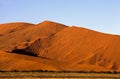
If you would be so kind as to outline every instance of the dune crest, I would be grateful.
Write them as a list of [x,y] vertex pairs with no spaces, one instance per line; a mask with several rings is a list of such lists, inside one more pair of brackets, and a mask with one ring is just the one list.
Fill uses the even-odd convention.
[[14,32],[20,30],[27,28],[32,25],[35,25],[33,24],[21,22],[14,22],[16,23],[12,23],[0,24],[0,35]]
[[[107,34],[88,29],[74,26],[70,27],[63,24],[58,23],[50,21],[44,21],[38,24],[20,23],[16,23],[0,24],[0,52],[0,58],[1,56],[0,65],[0,70],[5,71],[9,71],[16,70],[21,71],[28,70],[53,70],[58,71],[62,70],[81,71],[94,71],[98,72],[105,71],[115,71],[120,72],[120,62],[119,64],[120,58],[120,48],[119,50],[120,44],[120,37],[119,35],[115,35]],[[6,29],[4,30],[2,32],[2,29]],[[25,63],[29,63],[30,64],[25,64]],[[8,68],[7,64],[8,65],[10,66]]]

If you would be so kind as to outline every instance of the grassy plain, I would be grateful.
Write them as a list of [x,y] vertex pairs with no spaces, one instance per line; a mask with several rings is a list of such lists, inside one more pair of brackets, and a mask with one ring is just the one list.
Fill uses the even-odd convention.
[[69,72],[71,73],[65,72],[59,72],[61,73],[57,72],[0,72],[0,79],[120,79],[120,74],[118,73],[114,74],[116,73],[81,73]]

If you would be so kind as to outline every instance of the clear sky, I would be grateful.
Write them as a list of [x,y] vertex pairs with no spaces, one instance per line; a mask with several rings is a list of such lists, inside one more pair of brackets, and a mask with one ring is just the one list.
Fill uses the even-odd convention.
[[0,23],[17,22],[25,22],[34,23],[36,24],[41,22],[45,20],[49,20],[65,24],[71,26],[73,25],[80,26],[103,32],[109,33],[118,34],[120,35],[120,0],[0,0]]

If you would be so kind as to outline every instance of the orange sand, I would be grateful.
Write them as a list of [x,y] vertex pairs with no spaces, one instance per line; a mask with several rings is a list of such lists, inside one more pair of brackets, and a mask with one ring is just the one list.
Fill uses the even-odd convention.
[[82,71],[94,71],[98,72],[105,71],[120,71],[120,62],[119,64],[120,58],[120,48],[119,50],[120,44],[120,36],[118,35],[114,35],[102,33],[88,29],[74,26],[70,27],[69,27],[65,25],[49,21],[44,21],[44,22],[34,25],[36,24],[22,23],[16,23],[0,24],[0,51],[1,49],[0,56],[0,70],[8,71],[15,70],[23,71],[24,70],[56,70],[61,70]]

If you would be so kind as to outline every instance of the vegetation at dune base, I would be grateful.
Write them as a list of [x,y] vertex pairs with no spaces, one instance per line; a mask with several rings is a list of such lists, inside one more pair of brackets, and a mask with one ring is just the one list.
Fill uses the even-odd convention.
[[13,71],[0,71],[1,72],[45,72],[58,73],[100,73],[113,74],[120,74],[120,72],[114,71],[108,71],[104,72],[106,71],[97,72],[92,70],[93,71],[57,71],[45,70],[37,70],[25,71],[11,70]]
[[0,74],[0,78],[6,78],[6,79],[10,78],[14,79],[13,78],[17,79],[15,78],[24,78],[29,79],[44,78],[42,79],[49,78],[54,78],[52,79],[56,78],[61,79],[66,78],[70,79],[68,78],[77,78],[92,79],[104,79],[102,78],[107,79],[105,78],[110,79],[117,79],[115,78],[120,79],[120,75],[119,72],[96,72],[90,71],[92,72],[78,71],[53,71],[43,70],[39,70],[25,71],[20,71],[14,70],[12,71],[6,71],[8,72],[4,71],[1,71]]

